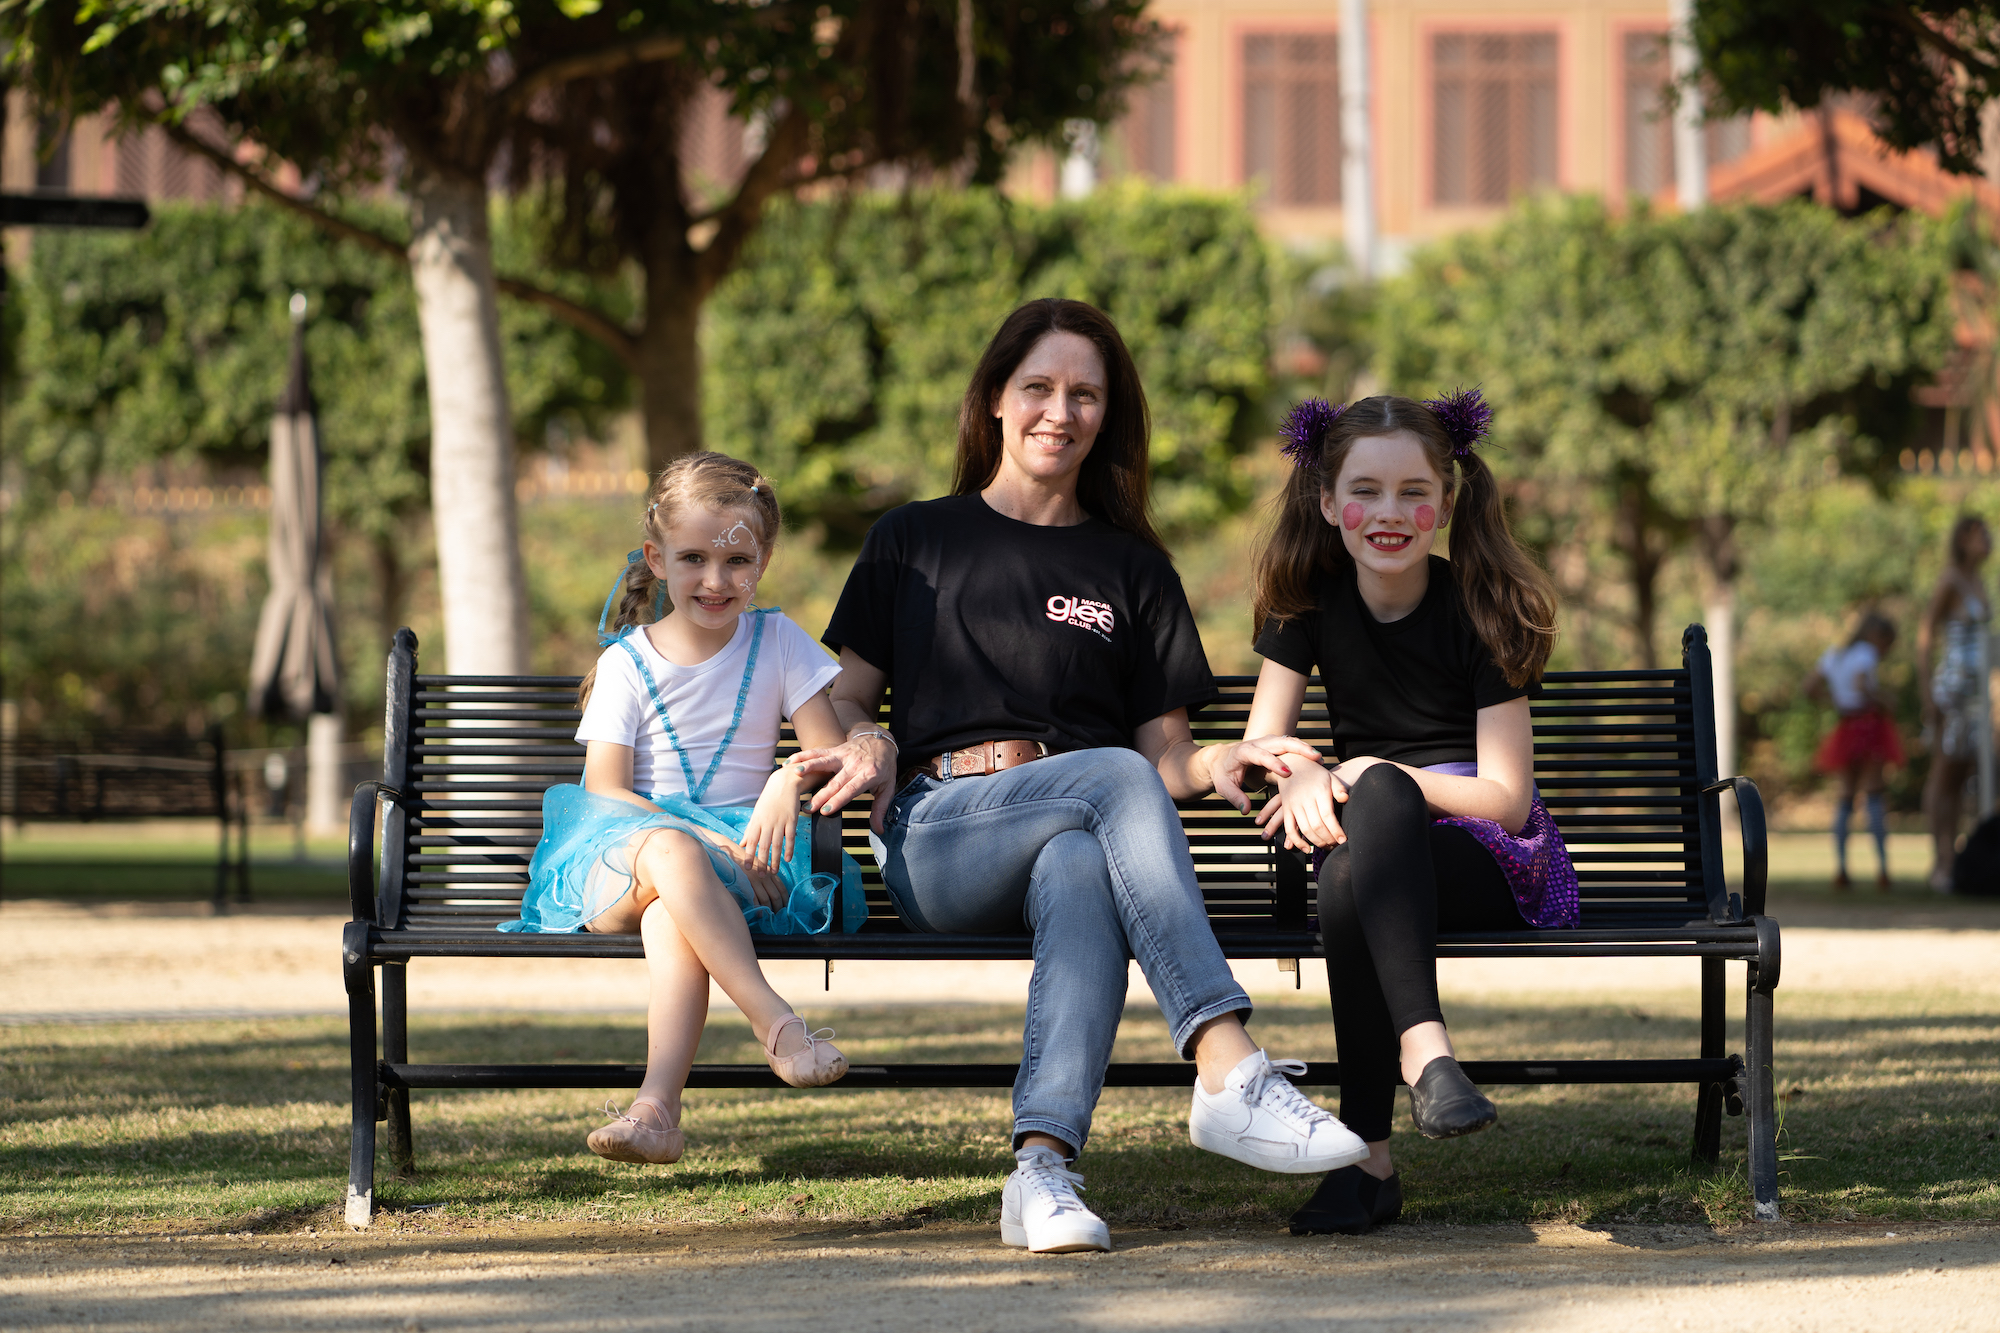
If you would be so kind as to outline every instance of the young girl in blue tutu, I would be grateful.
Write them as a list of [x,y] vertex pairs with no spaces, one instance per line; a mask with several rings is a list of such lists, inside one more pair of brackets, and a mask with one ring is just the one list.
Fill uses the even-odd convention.
[[[711,977],[751,1022],[774,1072],[793,1087],[823,1086],[844,1076],[848,1064],[825,1031],[814,1033],[766,981],[750,933],[809,933],[828,929],[836,885],[832,875],[813,875],[798,802],[810,779],[792,765],[773,767],[781,719],[789,716],[804,747],[836,746],[846,740],[826,693],[840,668],[778,609],[751,606],[781,526],[772,485],[750,464],[710,451],[679,458],[662,471],[648,497],[642,548],[632,553],[600,616],[601,657],[579,692],[584,713],[575,738],[587,746],[582,786],[559,784],[544,795],[544,832],[533,858],[521,919],[500,928],[521,931],[640,933],[650,972],[647,1075],[630,1107],[588,1136],[591,1150],[611,1160],[665,1164],[682,1155],[681,1095],[705,1023]],[[851,907],[861,907],[857,868],[849,864]]]

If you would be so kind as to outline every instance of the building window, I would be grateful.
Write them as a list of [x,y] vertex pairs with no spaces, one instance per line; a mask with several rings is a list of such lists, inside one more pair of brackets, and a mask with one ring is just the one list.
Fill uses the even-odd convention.
[[1170,181],[1176,178],[1176,121],[1177,105],[1172,59],[1170,54],[1163,62],[1156,79],[1130,90],[1127,113],[1120,128],[1126,168],[1132,173],[1158,181]]
[[[1624,97],[1625,187],[1628,192],[1650,196],[1674,184],[1676,161],[1671,110],[1666,96],[1672,75],[1664,33],[1628,33],[1624,39]],[[1707,123],[1705,131],[1708,162],[1711,167],[1732,161],[1748,151],[1750,144],[1750,121],[1746,115]]]
[[[217,200],[224,196],[224,183],[219,169],[206,159],[197,157],[174,144],[159,127],[150,127],[115,141],[115,176],[117,193],[157,200]],[[212,142],[219,127],[204,123],[198,112],[193,128],[209,133]]]
[[1243,157],[1245,178],[1265,181],[1270,201],[1282,205],[1338,205],[1341,200],[1341,149],[1337,35],[1329,34],[1268,33],[1245,36],[1243,46]]
[[1433,37],[1434,119],[1434,199],[1443,205],[1501,205],[1519,191],[1557,183],[1558,135],[1558,41],[1552,31],[1502,34],[1446,33]]
[[53,116],[42,116],[38,122],[37,153],[35,172],[35,185],[37,189],[57,191],[67,190],[71,184],[71,137],[60,120]]

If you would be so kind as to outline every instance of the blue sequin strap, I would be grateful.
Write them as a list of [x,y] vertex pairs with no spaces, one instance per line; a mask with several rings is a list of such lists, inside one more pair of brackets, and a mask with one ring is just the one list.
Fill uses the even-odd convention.
[[624,648],[637,665],[649,691],[652,703],[662,722],[669,742],[682,768],[689,800],[701,804],[740,725],[752,684],[767,616],[778,608],[749,609],[745,614],[754,617],[753,632],[746,665],[729,725],[699,784],[695,780],[693,770],[685,748],[670,717],[655,680],[639,649],[622,635],[611,640]]

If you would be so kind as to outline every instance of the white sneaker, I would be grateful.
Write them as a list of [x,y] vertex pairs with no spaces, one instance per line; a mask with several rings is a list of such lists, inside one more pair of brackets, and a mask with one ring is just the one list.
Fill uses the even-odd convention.
[[1083,1177],[1067,1169],[1062,1156],[1046,1146],[1022,1149],[1015,1154],[1019,1166],[1004,1184],[1001,1226],[1003,1243],[1041,1253],[1111,1250],[1107,1225],[1080,1202],[1077,1196]]
[[1208,1094],[1197,1078],[1189,1120],[1191,1140],[1196,1146],[1265,1170],[1284,1173],[1322,1173],[1357,1163],[1369,1156],[1368,1146],[1338,1119],[1300,1094],[1284,1074],[1303,1074],[1307,1066],[1296,1060],[1271,1062],[1262,1050],[1244,1059],[1227,1077],[1221,1093]]

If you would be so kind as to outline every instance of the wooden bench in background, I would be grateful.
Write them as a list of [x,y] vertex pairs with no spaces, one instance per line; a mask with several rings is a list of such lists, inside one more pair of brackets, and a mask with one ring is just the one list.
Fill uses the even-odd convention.
[[[1759,1219],[1778,1217],[1772,1020],[1780,957],[1778,925],[1763,914],[1767,863],[1762,803],[1748,778],[1717,779],[1710,652],[1702,628],[1689,627],[1679,669],[1550,673],[1533,699],[1536,778],[1573,851],[1584,901],[1581,929],[1443,936],[1440,958],[1679,957],[1695,962],[1702,1007],[1698,1050],[1682,1058],[1466,1062],[1478,1084],[1676,1083],[1697,1086],[1692,1149],[1698,1163],[1717,1161],[1722,1113],[1748,1114],[1749,1175]],[[387,1121],[391,1162],[404,1173],[414,1170],[410,1091],[441,1088],[636,1088],[643,1065],[444,1065],[410,1062],[406,972],[413,960],[442,957],[643,957],[638,935],[498,933],[497,923],[516,918],[548,785],[581,779],[574,677],[478,678],[418,675],[416,636],[403,629],[389,654],[384,778],[356,789],[350,837],[351,923],[344,928],[343,962],[350,1007],[353,1113],[347,1220],[364,1226],[372,1219],[377,1121]],[[1212,798],[1183,805],[1182,818],[1216,936],[1231,958],[1288,960],[1320,956],[1314,887],[1301,857],[1263,845],[1248,820]],[[762,958],[916,960],[1031,958],[1030,936],[913,934],[897,919],[866,846],[866,803],[815,824],[815,864],[828,869],[842,844],[866,869],[867,923],[856,933],[757,939]],[[856,1065],[837,1087],[1012,1086],[1016,1064]],[[1239,738],[1255,680],[1235,676],[1193,722],[1200,741]],[[1748,963],[1746,1055],[1725,1050],[1725,961]],[[1740,895],[1726,887],[1719,792],[1732,787],[1739,806],[1745,867]],[[1107,1086],[1191,1086],[1192,1063],[1112,1064]],[[689,1087],[782,1087],[765,1065],[696,1066]],[[1300,735],[1324,744],[1327,713],[1309,702]],[[1337,1083],[1338,1064],[1312,1061],[1301,1084]],[[381,809],[379,873],[375,853],[378,802]]]

